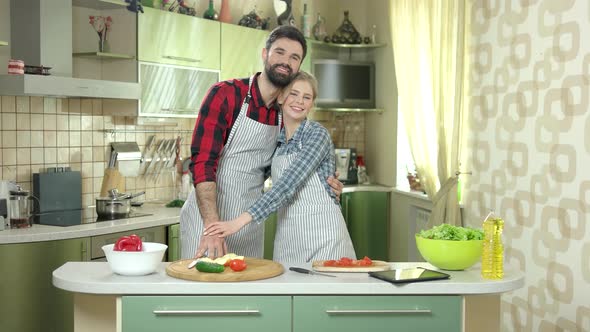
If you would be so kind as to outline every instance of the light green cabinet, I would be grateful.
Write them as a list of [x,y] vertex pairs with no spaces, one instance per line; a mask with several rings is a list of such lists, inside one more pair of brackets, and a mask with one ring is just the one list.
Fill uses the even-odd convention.
[[142,61],[219,70],[220,66],[220,22],[208,20],[150,8],[144,8],[145,13],[138,15],[138,60]]
[[173,262],[180,259],[180,228],[179,224],[174,224],[167,227],[168,232],[167,236],[168,251],[167,262]]
[[122,330],[127,332],[138,331],[144,332],[179,331],[239,331],[243,332],[286,331],[291,331],[291,296],[267,296],[263,297],[251,296],[123,296],[122,301]]
[[461,331],[462,319],[462,299],[460,295],[451,296],[123,296],[121,304],[122,330],[147,332],[154,331],[233,331],[287,331],[297,332],[320,331],[350,332],[365,331],[405,331],[428,332],[432,331],[451,332]]
[[295,296],[293,300],[293,332],[324,331],[346,332],[369,331],[379,332],[386,331],[397,331],[428,332],[435,331],[444,332],[452,332],[461,331],[462,317],[462,303],[461,296],[353,296]]
[[265,220],[264,225],[265,228],[264,233],[264,251],[263,256],[265,259],[272,260],[273,258],[274,244],[274,240],[276,231],[277,221],[277,213],[273,213]]
[[68,261],[86,261],[90,259],[90,238],[79,238],[66,240],[16,244],[6,244],[0,245],[0,263],[2,267],[0,287],[0,331],[39,332],[37,331],[54,332],[73,331],[73,294],[52,286],[52,272]]
[[389,192],[367,191],[360,191],[358,192],[343,193],[341,197],[341,206],[345,221],[354,246],[357,257],[361,258],[367,256],[373,259],[388,261],[389,229],[388,213],[389,199]]
[[248,77],[263,70],[262,53],[269,31],[254,29],[231,24],[221,23],[221,70],[220,79],[225,80],[235,78],[243,78]]

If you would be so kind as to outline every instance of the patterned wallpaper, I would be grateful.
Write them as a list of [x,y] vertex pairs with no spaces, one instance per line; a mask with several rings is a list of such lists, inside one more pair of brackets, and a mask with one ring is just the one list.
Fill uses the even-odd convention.
[[502,326],[505,331],[590,331],[590,230],[586,228],[590,210],[590,178],[587,168],[590,163],[590,115],[588,111],[590,75],[590,3],[586,0],[524,0],[520,1],[474,0],[471,13],[472,29],[470,113],[467,162],[474,175],[466,182],[465,204],[468,209],[468,224],[478,225],[490,209],[505,219],[505,262],[526,274],[526,286],[502,297]]

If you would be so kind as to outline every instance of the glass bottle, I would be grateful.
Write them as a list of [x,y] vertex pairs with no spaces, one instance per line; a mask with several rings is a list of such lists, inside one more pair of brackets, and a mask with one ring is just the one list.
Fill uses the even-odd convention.
[[484,234],[481,269],[481,276],[485,279],[502,279],[504,274],[503,271],[503,250],[502,235],[504,223],[504,220],[498,217],[493,216],[493,213],[490,213],[483,222],[483,230]]
[[213,0],[209,0],[209,5],[208,9],[204,12],[203,17],[203,18],[213,20],[218,20],[218,13],[215,11],[214,6],[214,2]]
[[318,12],[316,22],[313,27],[313,35],[316,40],[323,41],[327,35],[325,24],[325,19]]
[[301,30],[304,36],[304,37],[309,38],[311,37],[311,28],[312,30],[311,23],[311,16],[308,14],[307,9],[307,4],[304,4],[303,14],[302,17]]

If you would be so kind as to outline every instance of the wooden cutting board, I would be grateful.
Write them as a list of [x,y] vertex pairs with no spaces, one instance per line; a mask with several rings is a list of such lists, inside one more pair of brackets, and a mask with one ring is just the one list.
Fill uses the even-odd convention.
[[245,270],[238,272],[233,271],[230,267],[226,267],[224,272],[220,273],[205,273],[197,271],[196,268],[188,269],[187,267],[194,259],[179,260],[172,263],[166,268],[166,273],[170,276],[176,278],[194,281],[211,282],[234,282],[260,280],[274,277],[282,274],[285,271],[282,265],[271,260],[246,257],[245,259],[247,266]]
[[316,271],[323,272],[367,272],[386,271],[391,269],[390,263],[383,261],[373,260],[373,266],[345,267],[326,267],[322,265],[326,262],[322,260],[320,261],[312,261],[312,269]]

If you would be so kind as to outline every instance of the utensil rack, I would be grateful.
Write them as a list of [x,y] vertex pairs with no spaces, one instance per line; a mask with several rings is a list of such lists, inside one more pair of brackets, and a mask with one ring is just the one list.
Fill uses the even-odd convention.
[[118,129],[106,129],[102,131],[106,137],[109,133],[112,137],[113,136],[118,133],[155,133],[172,134],[184,136],[185,135],[192,135],[193,131],[194,130],[168,130],[146,129],[124,129],[126,130]]

